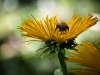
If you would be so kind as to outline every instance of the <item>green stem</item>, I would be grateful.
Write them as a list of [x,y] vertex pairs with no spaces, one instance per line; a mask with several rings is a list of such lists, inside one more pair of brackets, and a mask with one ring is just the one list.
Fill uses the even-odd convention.
[[58,53],[58,58],[61,66],[61,70],[63,74],[64,75],[69,75],[67,69],[67,65],[65,61],[64,63],[65,56],[60,50]]

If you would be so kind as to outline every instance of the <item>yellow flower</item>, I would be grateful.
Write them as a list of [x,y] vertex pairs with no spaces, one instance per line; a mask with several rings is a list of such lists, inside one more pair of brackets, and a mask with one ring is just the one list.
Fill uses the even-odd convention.
[[75,74],[76,75],[96,75],[99,74],[93,71],[95,70],[91,69],[71,69],[70,72],[74,72]]
[[75,46],[77,47],[75,48],[79,50],[77,51],[75,51],[73,52],[71,58],[70,56],[68,60],[65,61],[72,62],[73,62],[77,64],[78,65],[82,65],[87,67],[89,68],[83,69],[75,69],[71,70],[73,71],[80,75],[95,75],[99,73],[100,73],[100,50],[99,52],[100,48],[100,45],[99,47],[96,43],[97,47],[95,47],[92,43],[84,41],[82,45]]
[[[76,37],[81,33],[90,27],[97,23],[98,19],[97,18],[93,18],[93,15],[89,14],[87,16],[81,17],[76,16],[76,14],[74,14],[70,21],[65,22],[63,21],[62,20],[60,24],[59,22],[60,26],[60,27],[57,28],[58,21],[55,15],[54,17],[53,17],[49,19],[47,15],[46,19],[40,20],[38,20],[33,16],[31,14],[32,18],[29,17],[29,19],[27,19],[23,22],[21,26],[19,26],[19,29],[22,30],[23,34],[22,32],[22,36],[26,36],[32,38],[37,38],[34,40],[31,41],[36,41],[36,40],[37,39],[37,41],[44,41],[44,42],[50,40],[52,40],[56,42],[66,42],[64,41],[69,42],[67,41],[71,40]],[[68,26],[68,28],[65,27]],[[54,29],[58,28],[57,29],[57,30]],[[63,31],[64,33],[61,32]]]
[[[94,19],[92,14],[88,14],[88,15],[83,17],[79,17],[75,14],[74,14],[71,19],[71,20],[64,22],[62,19],[59,23],[56,16],[52,17],[53,18],[48,18],[48,16],[44,19],[40,20],[36,19],[32,14],[30,19],[30,16],[29,19],[27,19],[23,22],[21,26],[17,27],[22,31],[22,36],[30,37],[32,40],[29,40],[29,42],[38,41],[45,42],[46,45],[40,49],[44,49],[45,52],[48,52],[48,49],[50,49],[50,52],[53,53],[54,53],[65,48],[70,49],[74,48],[77,44],[75,42],[75,38],[81,33],[90,27],[94,25],[98,22],[98,20],[95,16]],[[34,39],[32,39],[33,37]]]

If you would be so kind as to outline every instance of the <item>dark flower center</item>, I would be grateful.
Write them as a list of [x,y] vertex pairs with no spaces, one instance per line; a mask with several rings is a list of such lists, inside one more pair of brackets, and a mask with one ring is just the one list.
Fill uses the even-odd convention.
[[[75,39],[69,40],[67,43],[66,42],[60,42],[59,44],[58,42],[53,42],[54,40],[49,40],[49,41],[45,42],[46,45],[48,46],[48,48],[50,49],[51,54],[54,53],[58,52],[59,50],[63,50],[64,48],[73,50],[72,49],[75,49],[75,46],[77,46],[77,43],[75,42]],[[53,42],[53,43],[52,43]]]

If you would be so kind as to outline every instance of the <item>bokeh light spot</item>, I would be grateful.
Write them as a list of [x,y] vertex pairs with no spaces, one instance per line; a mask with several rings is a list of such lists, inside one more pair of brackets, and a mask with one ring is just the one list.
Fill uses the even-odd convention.
[[17,26],[21,24],[21,17],[19,15],[15,14],[13,14],[9,15],[6,19],[6,24],[8,28],[12,30],[15,29],[16,29]]
[[9,12],[15,10],[18,6],[18,0],[4,0],[3,5],[4,10]]
[[55,0],[38,0],[37,5],[38,9],[42,12],[47,12],[48,13],[54,11],[54,10],[56,7],[56,5]]

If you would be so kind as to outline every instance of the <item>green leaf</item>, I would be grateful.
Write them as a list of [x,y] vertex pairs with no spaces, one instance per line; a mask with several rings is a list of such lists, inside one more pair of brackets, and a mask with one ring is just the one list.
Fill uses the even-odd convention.
[[49,51],[47,48],[45,51],[44,50],[41,56],[42,59],[47,53],[48,55]]
[[49,47],[45,46],[43,47],[38,49],[36,52],[39,52],[40,50],[43,51],[47,49]]

